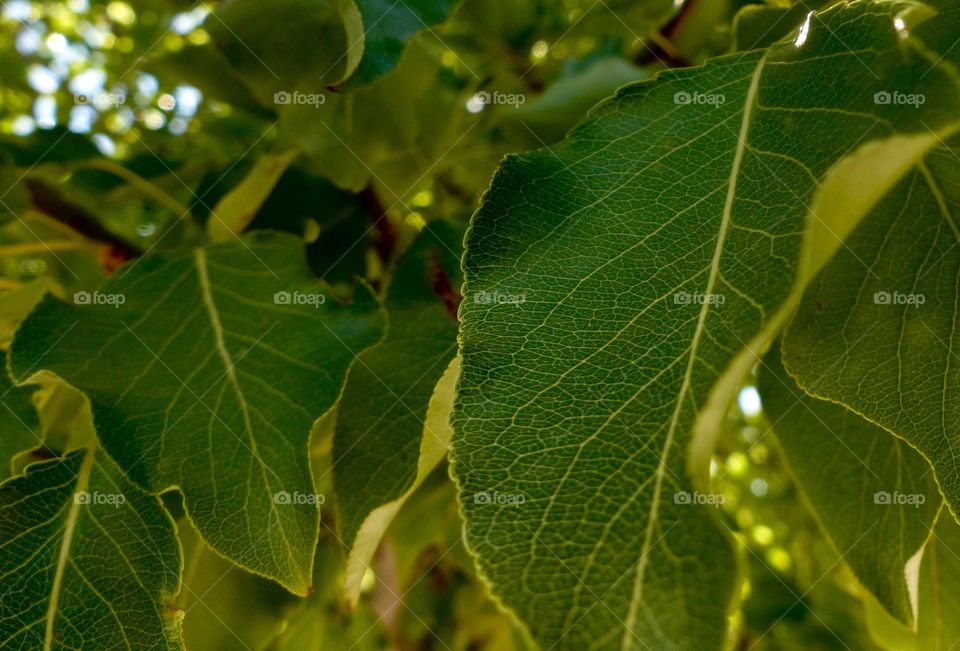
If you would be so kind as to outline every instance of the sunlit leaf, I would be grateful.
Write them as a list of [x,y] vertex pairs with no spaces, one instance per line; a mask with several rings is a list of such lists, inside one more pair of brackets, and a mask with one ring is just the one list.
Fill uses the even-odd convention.
[[182,561],[174,524],[156,498],[145,494],[128,482],[104,453],[93,447],[71,453],[63,458],[32,465],[25,474],[0,484],[0,590],[0,644],[3,648],[58,650],[88,648],[181,651],[180,628],[182,615],[171,603],[179,589]]

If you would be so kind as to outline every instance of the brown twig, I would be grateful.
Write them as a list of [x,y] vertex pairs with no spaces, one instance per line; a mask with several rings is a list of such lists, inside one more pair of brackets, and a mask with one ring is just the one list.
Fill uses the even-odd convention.
[[144,252],[142,248],[105,228],[95,217],[82,208],[66,199],[58,190],[38,179],[27,178],[25,183],[30,195],[32,206],[86,238],[93,241],[109,245],[115,253],[126,260],[141,256]]

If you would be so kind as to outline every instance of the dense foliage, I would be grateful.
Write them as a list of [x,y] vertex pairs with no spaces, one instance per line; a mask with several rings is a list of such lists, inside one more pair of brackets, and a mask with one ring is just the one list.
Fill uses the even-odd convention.
[[177,0],[6,0],[0,13],[0,406],[0,648],[26,651],[140,649],[551,651],[607,650],[824,649],[947,651],[960,644],[960,438],[960,366],[955,353],[960,295],[960,5],[950,0],[304,0],[189,2]]

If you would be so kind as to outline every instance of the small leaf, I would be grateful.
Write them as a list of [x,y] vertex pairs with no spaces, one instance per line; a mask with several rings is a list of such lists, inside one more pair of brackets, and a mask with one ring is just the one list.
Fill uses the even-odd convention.
[[406,0],[399,2],[388,0],[338,0],[347,35],[346,69],[340,81],[336,83],[338,90],[353,89],[367,85],[391,71],[396,66],[410,38],[422,30],[428,30],[446,20],[460,0]]
[[561,139],[563,135],[584,118],[591,107],[614,93],[617,88],[648,77],[649,73],[623,59],[612,57],[603,57],[582,70],[556,81],[539,97],[529,104],[525,104],[504,113],[506,119],[519,122],[532,130],[547,143]]
[[18,388],[11,383],[6,371],[7,361],[7,353],[0,350],[0,481],[10,477],[14,471],[13,460],[16,455],[35,447],[42,442],[38,431],[39,423],[37,412],[32,401],[33,388]]
[[177,487],[183,494],[190,518],[210,546],[240,565],[274,579],[299,595],[308,592],[319,515],[308,463],[308,438],[312,422],[334,406],[353,358],[381,337],[382,314],[366,286],[358,286],[353,305],[336,303],[326,286],[313,280],[304,266],[302,242],[292,235],[255,232],[241,241],[173,253],[149,255],[120,271],[97,292],[76,294],[74,306],[47,297],[23,324],[12,346],[11,366],[19,381],[29,381],[43,368],[88,394],[102,445],[136,483],[155,493]]
[[[211,46],[219,50],[214,60],[224,59],[262,105],[277,109],[276,93],[293,93],[298,87],[307,92],[319,91],[337,78],[342,68],[345,48],[340,16],[332,3],[313,0],[275,0],[269,4],[254,0],[231,0],[218,5],[204,22],[212,38]],[[220,89],[215,85],[211,90],[214,94]],[[224,77],[223,81],[228,84],[232,80]],[[218,62],[209,66],[216,70]]]
[[338,499],[340,536],[350,551],[346,581],[347,597],[355,601],[359,594],[360,581],[387,526],[408,495],[421,483],[432,468],[445,456],[450,433],[446,415],[452,403],[459,365],[447,367],[457,350],[456,308],[458,300],[460,231],[437,222],[427,227],[406,253],[391,284],[386,305],[390,321],[387,336],[381,344],[363,353],[351,370],[340,405],[333,450],[334,483]]
[[391,501],[381,505],[371,511],[357,531],[352,541],[344,579],[346,596],[350,602],[355,604],[359,597],[364,573],[369,569],[375,552],[380,541],[396,514],[410,495],[420,486],[434,468],[446,457],[452,433],[449,420],[454,401],[456,384],[460,374],[460,359],[456,356],[449,364],[437,385],[426,413],[414,479],[402,494]]
[[803,23],[808,14],[826,4],[828,0],[806,0],[802,2],[796,2],[789,6],[766,4],[750,4],[743,7],[736,15],[733,22],[734,50],[743,51],[758,48],[769,47],[792,32]]
[[265,154],[259,157],[243,180],[217,202],[211,213],[208,223],[208,229],[211,240],[215,242],[231,241],[237,233],[242,233],[254,218],[257,212],[270,195],[280,178],[300,153],[296,148],[277,153]]
[[24,474],[0,485],[0,609],[0,646],[6,648],[67,651],[75,649],[183,650],[180,634],[181,614],[170,605],[180,586],[182,561],[174,524],[156,497],[146,495],[127,481],[110,460],[93,446],[58,459],[31,465]]

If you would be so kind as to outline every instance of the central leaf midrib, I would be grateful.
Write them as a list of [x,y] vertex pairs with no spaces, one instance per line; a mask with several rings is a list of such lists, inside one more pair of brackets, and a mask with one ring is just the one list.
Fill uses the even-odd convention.
[[[235,372],[235,364],[226,346],[224,332],[213,296],[207,265],[206,249],[199,247],[194,250],[194,257],[202,299],[209,317],[216,348],[225,368],[225,374],[239,402],[246,432],[250,443],[250,451],[255,460],[268,495],[272,492],[264,461],[259,452],[246,399]],[[281,535],[287,548],[288,555],[292,553],[293,548],[286,534],[282,519],[276,511],[276,506],[271,498],[270,503],[271,514],[276,518]]]
[[643,583],[645,579],[645,571],[652,546],[652,539],[660,505],[660,498],[663,481],[667,468],[667,461],[679,421],[685,395],[689,389],[699,343],[703,334],[710,303],[709,298],[716,286],[719,275],[719,268],[736,194],[737,181],[741,168],[760,78],[767,57],[765,53],[756,66],[745,99],[742,119],[728,183],[728,189],[704,296],[688,355],[688,360],[658,464],[655,473],[654,487],[650,511],[638,562],[631,599],[628,607],[621,647],[622,651],[629,651],[640,604],[643,598]]
[[81,466],[76,476],[76,485],[71,495],[72,503],[68,512],[64,527],[64,534],[62,538],[50,594],[50,600],[45,620],[44,651],[51,651],[53,647],[54,625],[58,611],[60,594],[67,563],[69,561],[74,531],[79,518],[80,509],[82,505],[76,496],[80,493],[85,492],[88,488],[94,460],[95,444],[91,444],[86,450]]

